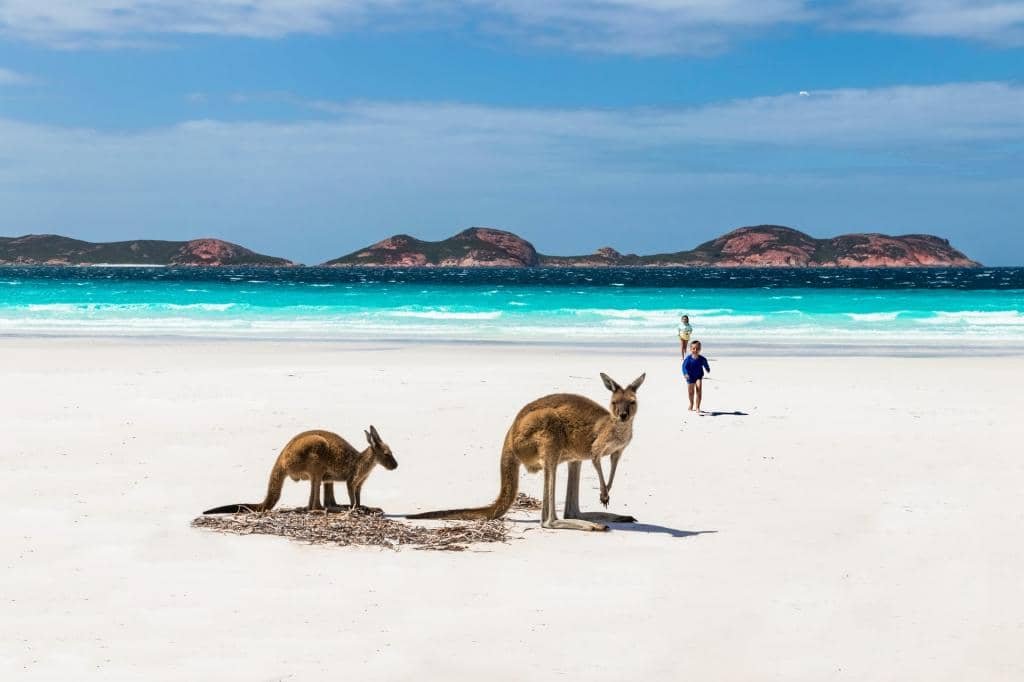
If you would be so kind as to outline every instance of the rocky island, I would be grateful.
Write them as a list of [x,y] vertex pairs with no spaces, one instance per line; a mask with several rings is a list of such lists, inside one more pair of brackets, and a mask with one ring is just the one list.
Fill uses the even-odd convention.
[[[770,225],[741,227],[689,250],[648,255],[624,254],[611,247],[604,247],[589,255],[557,256],[541,254],[530,242],[508,231],[475,226],[441,241],[425,241],[402,233],[322,264],[329,267],[807,267],[980,267],[977,263],[939,237],[922,234],[891,236],[875,233],[856,233],[821,240],[789,227]],[[20,237],[0,237],[0,265],[94,265],[209,266],[296,266],[287,259],[260,254],[239,245],[217,239],[198,239],[186,241],[140,240],[94,243],[56,235],[28,235]]]
[[56,235],[26,235],[19,237],[0,237],[0,264],[13,265],[96,265],[101,264],[167,266],[290,266],[295,264],[285,259],[259,254],[239,245],[221,240],[208,238],[185,241],[142,240],[100,243],[89,242]]
[[491,228],[473,227],[442,241],[423,241],[403,233],[323,264],[332,267],[374,266],[384,267],[697,267],[980,267],[978,263],[950,245],[949,241],[932,235],[917,234],[894,236],[872,233],[849,234],[827,239],[816,239],[793,228],[771,225],[738,228],[691,250],[649,255],[623,254],[611,247],[604,247],[589,255],[573,256],[553,256],[540,254],[531,243],[512,233]]
[[489,228],[474,227],[463,231],[447,239],[434,242],[424,241],[402,234],[388,238],[358,251],[324,263],[325,266],[384,266],[399,267],[422,266],[449,267],[536,267],[542,265],[539,254],[531,243],[510,232]]

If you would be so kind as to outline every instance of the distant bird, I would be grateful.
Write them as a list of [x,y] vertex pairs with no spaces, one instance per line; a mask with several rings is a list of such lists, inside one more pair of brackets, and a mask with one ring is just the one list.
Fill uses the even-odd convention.
[[799,94],[799,96],[803,97],[807,97],[811,95],[810,94],[808,91],[800,91]]

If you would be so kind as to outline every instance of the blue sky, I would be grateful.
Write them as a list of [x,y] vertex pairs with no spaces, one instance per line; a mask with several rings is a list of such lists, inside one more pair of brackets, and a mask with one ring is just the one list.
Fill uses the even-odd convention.
[[741,224],[788,224],[820,237],[854,231],[938,233],[987,265],[1024,264],[1024,2],[991,0],[546,0],[438,0],[77,0],[0,0],[0,235],[52,232],[93,240],[215,236],[309,263],[322,262],[399,231],[435,240],[472,225],[498,226],[522,234],[547,254],[585,253],[605,244],[636,253],[686,249]]

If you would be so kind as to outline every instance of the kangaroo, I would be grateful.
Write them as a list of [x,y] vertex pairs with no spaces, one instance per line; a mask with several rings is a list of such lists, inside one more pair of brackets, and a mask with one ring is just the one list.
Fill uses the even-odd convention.
[[[601,372],[605,387],[612,392],[609,409],[585,397],[571,394],[552,394],[533,401],[519,411],[506,435],[500,461],[500,492],[490,506],[429,512],[408,516],[412,519],[452,519],[475,520],[500,518],[511,506],[518,491],[518,480],[520,465],[532,473],[544,470],[544,488],[541,523],[543,528],[600,531],[609,529],[602,521],[633,522],[632,517],[596,513],[584,514],[579,511],[578,499],[581,462],[588,459],[595,464],[601,480],[602,502],[606,504],[619,459],[632,438],[632,423],[637,411],[636,392],[646,378],[643,374],[625,388]],[[556,509],[556,469],[561,462],[568,462],[569,473],[564,519],[558,519]],[[605,484],[600,458],[610,456],[612,464],[610,480]]]
[[361,488],[377,463],[389,470],[397,469],[397,463],[389,446],[382,441],[375,427],[371,425],[368,431],[363,431],[370,446],[360,453],[342,437],[329,431],[313,430],[298,434],[285,445],[272,468],[264,501],[260,503],[228,505],[207,510],[203,514],[235,513],[247,511],[260,512],[271,510],[279,500],[286,475],[295,480],[309,480],[312,485],[307,510],[322,510],[320,491],[323,482],[325,502],[331,510],[339,509],[334,499],[333,482],[346,481],[351,510],[369,510],[361,505]]

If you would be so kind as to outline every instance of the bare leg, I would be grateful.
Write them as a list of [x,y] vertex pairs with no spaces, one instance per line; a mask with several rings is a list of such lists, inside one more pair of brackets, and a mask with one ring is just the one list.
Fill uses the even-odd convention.
[[701,410],[702,388],[702,379],[697,379],[695,383],[696,405],[696,411],[699,413]]
[[557,459],[549,457],[545,460],[544,471],[544,499],[541,526],[548,529],[568,529],[594,531],[603,531],[608,529],[607,525],[576,519],[565,519],[559,520],[555,509]]
[[689,406],[688,410],[692,411],[694,408],[695,388],[695,384],[687,383],[687,389],[689,402]]

